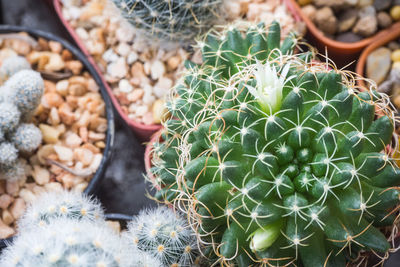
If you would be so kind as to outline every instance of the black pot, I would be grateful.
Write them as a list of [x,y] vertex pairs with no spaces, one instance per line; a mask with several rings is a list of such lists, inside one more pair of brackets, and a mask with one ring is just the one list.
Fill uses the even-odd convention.
[[126,229],[126,227],[129,221],[131,221],[133,218],[133,216],[131,216],[123,214],[113,213],[108,213],[110,214],[105,214],[105,216],[106,220],[117,221],[120,223],[123,229]]
[[[98,187],[104,175],[105,170],[110,159],[111,158],[112,148],[114,144],[115,131],[114,120],[114,114],[111,101],[101,80],[94,68],[83,54],[74,46],[65,40],[51,33],[19,26],[5,25],[0,25],[0,33],[12,33],[25,32],[34,38],[41,38],[58,42],[66,49],[70,51],[76,59],[80,61],[93,78],[99,87],[106,107],[107,127],[106,146],[104,150],[101,164],[92,178],[84,192],[85,194],[90,195],[94,193]],[[13,239],[11,238],[0,240],[0,249],[4,248]]]

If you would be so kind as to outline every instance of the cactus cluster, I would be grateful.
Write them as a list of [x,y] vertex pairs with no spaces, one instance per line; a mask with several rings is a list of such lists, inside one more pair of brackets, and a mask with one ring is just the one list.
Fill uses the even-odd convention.
[[161,207],[157,209],[144,210],[128,224],[128,230],[126,237],[132,244],[135,248],[141,251],[146,252],[161,263],[159,266],[194,266],[198,253],[196,237],[194,233],[187,223],[182,218],[178,216],[171,210],[165,207]]
[[42,97],[44,88],[44,82],[39,73],[30,69],[30,64],[22,57],[16,56],[5,59],[2,63],[0,69],[0,78],[4,83],[0,89],[0,177],[3,179],[9,179],[18,180],[24,176],[24,161],[18,157],[23,154],[30,153],[37,149],[42,140],[42,135],[40,130],[33,124],[28,122],[38,106]]
[[268,29],[262,24],[251,26],[245,30],[232,26],[221,32],[210,32],[199,45],[202,49],[203,65],[186,62],[187,72],[172,93],[168,106],[171,118],[165,122],[161,141],[154,145],[152,157],[152,180],[159,190],[156,195],[158,200],[179,205],[187,214],[202,243],[211,245],[213,252],[210,256],[223,265],[249,266],[256,263],[266,266],[344,266],[362,251],[388,252],[391,246],[378,227],[394,225],[399,202],[400,170],[388,150],[394,130],[394,114],[388,106],[388,97],[373,90],[359,91],[355,77],[330,67],[327,63],[318,63],[311,52],[295,52],[296,38],[290,35],[281,43],[279,23],[273,22]]
[[198,254],[196,239],[193,232],[184,221],[171,210],[164,207],[143,211],[128,224],[128,230],[121,235],[109,227],[106,223],[102,208],[98,201],[85,195],[78,193],[66,191],[43,193],[40,197],[28,206],[26,212],[18,222],[18,234],[0,257],[0,266],[8,267],[65,266],[96,267],[146,267],[193,266]]
[[112,0],[119,9],[122,15],[134,26],[139,29],[143,30],[143,33],[169,40],[176,41],[186,41],[191,40],[201,32],[211,27],[213,23],[218,15],[222,0],[170,0],[166,1],[148,0]]

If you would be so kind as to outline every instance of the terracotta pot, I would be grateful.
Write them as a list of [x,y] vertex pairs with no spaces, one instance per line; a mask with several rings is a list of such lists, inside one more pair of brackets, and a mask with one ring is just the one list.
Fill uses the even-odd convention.
[[149,140],[153,133],[161,129],[161,124],[147,125],[131,120],[123,111],[120,104],[114,95],[111,88],[105,79],[105,78],[100,69],[96,63],[94,59],[90,54],[81,40],[74,30],[63,16],[62,11],[62,4],[60,0],[46,0],[49,1],[53,1],[53,5],[56,12],[61,21],[74,40],[77,45],[94,67],[96,70],[106,88],[107,92],[110,97],[115,108],[119,114],[122,118],[129,126],[140,140],[145,141]]
[[400,28],[400,22],[395,23],[390,27],[386,29],[379,32],[373,36],[369,37],[357,42],[351,43],[340,42],[329,38],[325,36],[323,32],[319,30],[316,26],[302,11],[300,7],[295,0],[284,0],[285,4],[295,17],[300,17],[306,23],[308,31],[307,36],[309,41],[312,41],[314,44],[322,54],[325,54],[325,48],[328,53],[329,58],[330,58],[339,66],[343,66],[348,64],[357,59],[357,57],[365,47],[374,42],[380,40],[384,38],[393,31]]
[[[362,53],[357,63],[356,69],[356,73],[363,77],[364,77],[364,75],[366,64],[367,59],[370,53],[377,49],[378,48],[387,44],[390,42],[400,38],[400,25],[396,28],[392,28],[386,35],[370,44]],[[361,86],[365,86],[365,82],[359,79],[358,84]]]

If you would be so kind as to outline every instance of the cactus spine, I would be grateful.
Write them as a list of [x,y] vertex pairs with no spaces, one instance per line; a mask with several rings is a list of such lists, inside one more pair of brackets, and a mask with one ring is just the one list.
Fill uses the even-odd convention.
[[200,33],[210,27],[215,20],[219,9],[221,5],[221,0],[169,0],[165,1],[145,0],[112,0],[120,10],[123,16],[135,27],[142,30],[146,34],[150,33],[151,35],[174,41],[187,41],[192,39]]
[[[273,266],[299,265],[306,266],[342,266],[361,250],[387,252],[390,247],[386,238],[376,227],[393,225],[399,200],[400,171],[394,160],[385,150],[393,134],[394,114],[387,106],[388,96],[372,91],[358,92],[353,76],[334,70],[329,70],[326,64],[314,62],[312,53],[294,54],[295,40],[292,35],[280,43],[280,25],[274,22],[267,31],[263,24],[252,26],[244,33],[231,25],[222,33],[210,32],[201,44],[204,64],[198,65],[187,61],[187,72],[181,83],[177,85],[168,104],[172,118],[165,122],[164,141],[154,146],[152,173],[157,177],[153,182],[162,189],[155,195],[159,200],[178,204],[184,208],[203,242],[212,244],[216,260],[228,265],[248,266],[257,263]],[[377,116],[375,110],[381,111]]]

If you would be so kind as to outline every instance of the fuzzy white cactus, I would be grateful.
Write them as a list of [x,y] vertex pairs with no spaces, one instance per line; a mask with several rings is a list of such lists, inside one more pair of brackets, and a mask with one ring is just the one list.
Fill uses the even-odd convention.
[[29,206],[27,208],[26,212],[19,221],[18,224],[20,231],[26,231],[26,229],[31,229],[38,226],[43,226],[58,218],[63,218],[78,221],[104,221],[104,215],[103,210],[99,202],[95,199],[85,195],[76,192],[64,191],[59,192],[49,192],[43,194]]
[[66,218],[57,218],[50,224],[43,227],[39,227],[31,231],[23,231],[16,237],[11,246],[5,249],[0,258],[0,266],[5,267],[13,267],[17,266],[24,267],[56,267],[64,266],[97,267],[126,267],[133,266],[131,262],[129,246],[127,246],[113,230],[104,223],[95,223],[88,221],[77,221]]
[[184,219],[180,217],[171,210],[165,207],[161,207],[156,209],[144,210],[128,224],[128,232],[125,236],[130,242],[134,248],[148,253],[157,259],[163,264],[159,266],[193,266],[197,256],[198,248],[195,235]]

